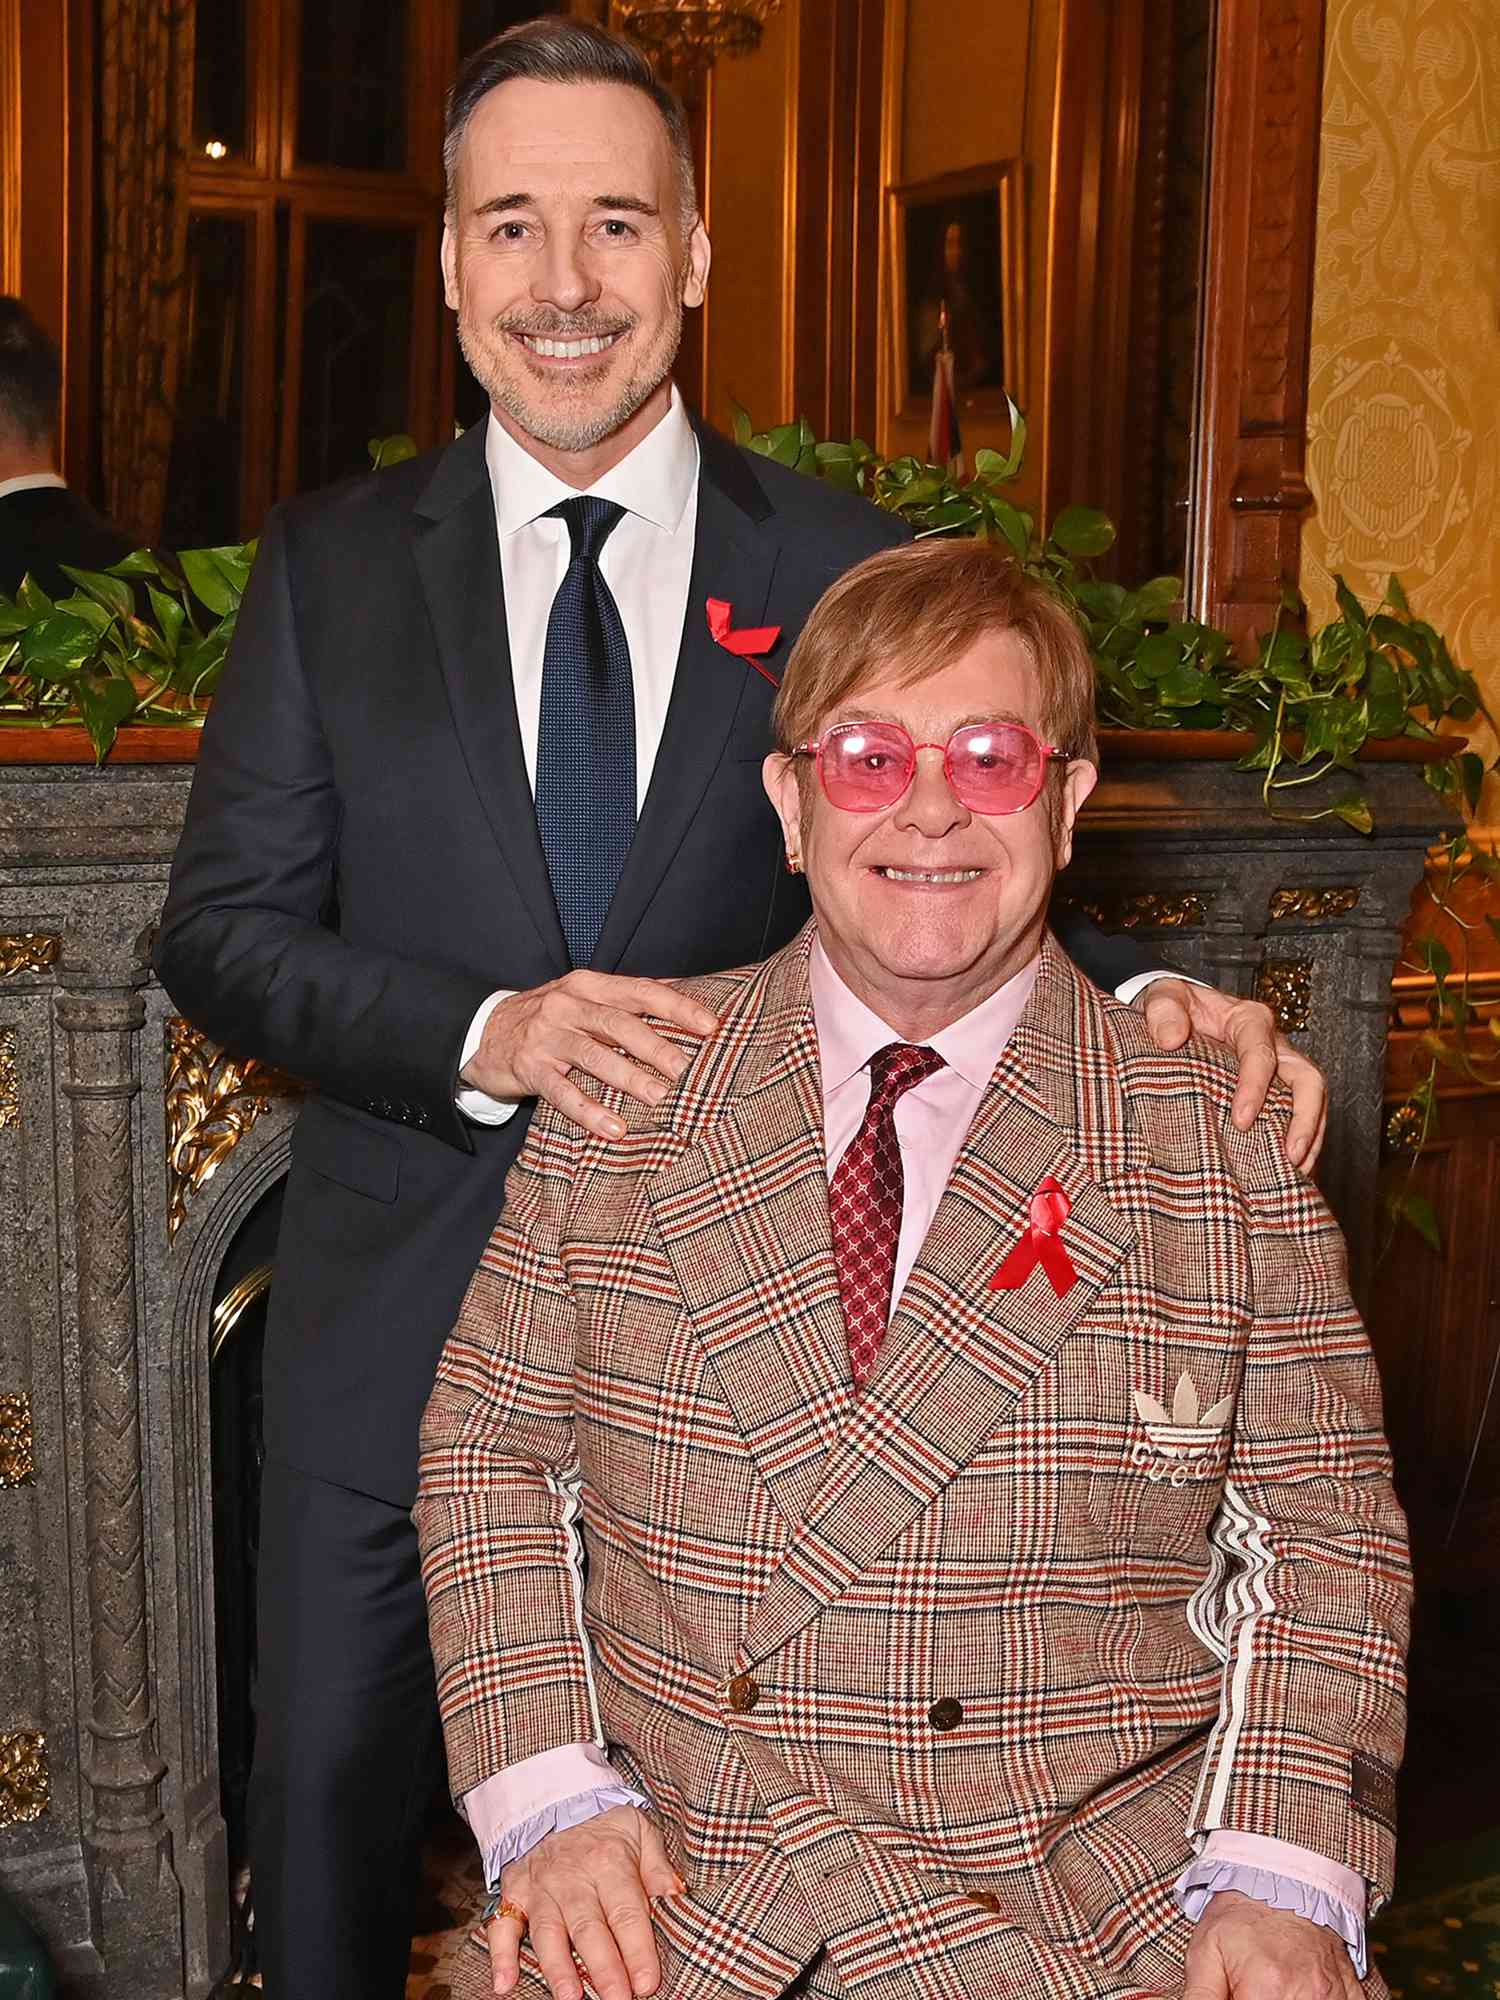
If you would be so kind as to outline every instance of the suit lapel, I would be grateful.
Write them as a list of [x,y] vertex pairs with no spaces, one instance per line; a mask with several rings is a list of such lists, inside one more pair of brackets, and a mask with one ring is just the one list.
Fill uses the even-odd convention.
[[519,896],[560,974],[567,971],[570,961],[557,914],[524,759],[515,702],[492,495],[484,453],[486,425],[480,421],[443,454],[414,512],[413,544],[456,732],[473,782]]
[[709,596],[730,602],[736,627],[761,624],[775,569],[777,544],[762,528],[773,510],[738,451],[706,426],[696,425],[700,451],[697,519],[690,590],[674,683],[659,751],[634,838],[594,956],[595,969],[609,971],[617,967],[703,800],[724,748],[751,668],[713,642],[706,619]]
[[708,1124],[687,1150],[647,1183],[646,1194],[682,1300],[756,1465],[792,1528],[798,1525],[823,1480],[825,1458],[840,1436],[854,1399],[829,1231],[820,1078],[807,975],[806,933],[759,974],[748,1029],[726,1024],[725,1035],[741,1037],[745,1058],[737,1063],[731,1108]]
[[[991,1081],[893,1320],[875,1373],[861,1397],[849,1401],[847,1421],[825,1461],[822,1480],[746,1630],[743,1653],[750,1663],[774,1653],[863,1573],[976,1455],[1079,1323],[1134,1243],[1134,1232],[1091,1179],[1088,1141],[1080,1129],[1079,1098],[1113,1082],[1101,1040],[1088,1047],[1099,1010],[1067,963],[1049,948],[1033,998]],[[1031,1195],[1048,1174],[1057,1177],[1073,1203],[1063,1238],[1079,1278],[1061,1299],[1039,1269],[1019,1291],[991,1291],[988,1280],[1027,1227]],[[1123,1130],[1123,1108],[1116,1123],[1106,1108],[1103,1126]]]

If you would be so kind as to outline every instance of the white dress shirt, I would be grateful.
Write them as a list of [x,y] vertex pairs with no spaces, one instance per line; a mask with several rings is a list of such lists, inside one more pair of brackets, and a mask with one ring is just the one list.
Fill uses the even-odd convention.
[[0,480],[0,499],[19,492],[41,489],[66,489],[66,480],[59,474],[52,471],[38,471]]
[[[663,731],[687,614],[697,517],[699,448],[675,384],[669,409],[653,430],[587,493],[619,504],[626,512],[604,544],[599,566],[617,604],[630,652],[635,699],[637,810],[645,799]],[[519,445],[491,414],[486,436],[486,459],[493,494],[514,692],[526,769],[534,792],[545,642],[552,603],[568,569],[572,541],[565,521],[546,518],[550,509],[578,494]],[[461,1085],[455,1095],[459,1111],[476,1123],[499,1125],[513,1116],[520,1104]],[[459,1062],[460,1073],[476,1053],[491,1012],[514,989],[498,989],[480,1005],[467,1031]],[[1118,989],[1117,997],[1127,1002],[1161,973],[1134,976]]]
[[[630,653],[635,701],[637,808],[644,802],[661,741],[684,629],[696,535],[699,451],[679,393],[673,386],[670,408],[653,430],[587,492],[617,504],[626,511],[603,545],[599,568],[617,604]],[[565,520],[545,518],[551,508],[579,495],[514,441],[492,414],[487,422],[486,455],[496,514],[499,559],[517,713],[527,773],[534,792],[545,642],[552,604],[567,572],[572,541]],[[460,1111],[478,1123],[500,1124],[513,1115],[518,1105],[463,1086],[456,1095]],[[488,997],[474,1017],[462,1048],[460,1070],[475,1054],[491,1011],[510,991],[503,988]]]

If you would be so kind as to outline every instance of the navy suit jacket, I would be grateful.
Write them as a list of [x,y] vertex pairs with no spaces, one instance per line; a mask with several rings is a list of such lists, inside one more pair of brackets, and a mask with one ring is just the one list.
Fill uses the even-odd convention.
[[[266,1450],[316,1476],[405,1505],[414,1495],[418,1427],[441,1349],[497,1214],[528,1117],[492,1129],[467,1123],[453,1105],[463,1035],[479,1003],[496,987],[530,988],[570,969],[535,820],[513,696],[483,424],[446,449],[276,509],[269,519],[202,747],[156,950],[156,971],[176,1004],[220,1045],[294,1072],[313,1088],[294,1133],[266,1345]],[[760,787],[774,688],[710,637],[705,600],[728,599],[738,626],[781,626],[769,664],[777,673],[819,595],[847,568],[907,532],[871,505],[739,449],[702,425],[698,520],[689,604],[666,726],[637,833],[592,964],[597,970],[658,977],[698,974],[761,958],[786,942],[808,915],[804,884],[785,874],[778,825]],[[1084,929],[1083,967],[1109,985],[1146,964],[1135,947]]]
[[0,592],[12,597],[27,574],[53,599],[70,595],[77,586],[61,572],[60,564],[103,571],[132,551],[132,543],[69,488],[35,487],[0,496]]

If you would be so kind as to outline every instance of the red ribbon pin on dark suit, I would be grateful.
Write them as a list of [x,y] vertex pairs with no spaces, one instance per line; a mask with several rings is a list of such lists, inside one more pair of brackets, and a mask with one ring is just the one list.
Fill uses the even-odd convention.
[[780,637],[781,627],[732,629],[733,608],[729,602],[710,598],[707,602],[707,615],[710,632],[716,643],[734,655],[743,659],[775,687],[780,687],[780,679],[757,657],[770,651]]
[[1034,1268],[1040,1264],[1058,1297],[1062,1297],[1077,1281],[1077,1273],[1061,1241],[1061,1229],[1071,1210],[1070,1198],[1058,1181],[1050,1176],[1042,1181],[1031,1199],[1029,1227],[1021,1240],[1008,1254],[989,1282],[989,1289],[1017,1289],[1025,1284]]

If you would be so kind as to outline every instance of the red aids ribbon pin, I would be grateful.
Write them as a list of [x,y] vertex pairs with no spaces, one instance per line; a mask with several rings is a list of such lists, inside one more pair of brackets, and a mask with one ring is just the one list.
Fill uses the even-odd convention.
[[1077,1281],[1077,1273],[1060,1239],[1061,1228],[1071,1210],[1071,1199],[1056,1179],[1049,1176],[1040,1184],[1030,1202],[1030,1222],[1025,1236],[1010,1252],[989,1282],[989,1289],[1016,1289],[1023,1286],[1039,1262],[1058,1297],[1062,1297]]
[[732,606],[729,602],[710,598],[707,602],[707,616],[711,636],[722,648],[743,659],[776,688],[780,685],[779,678],[767,668],[757,656],[768,652],[780,637],[781,628],[777,626],[731,630]]

